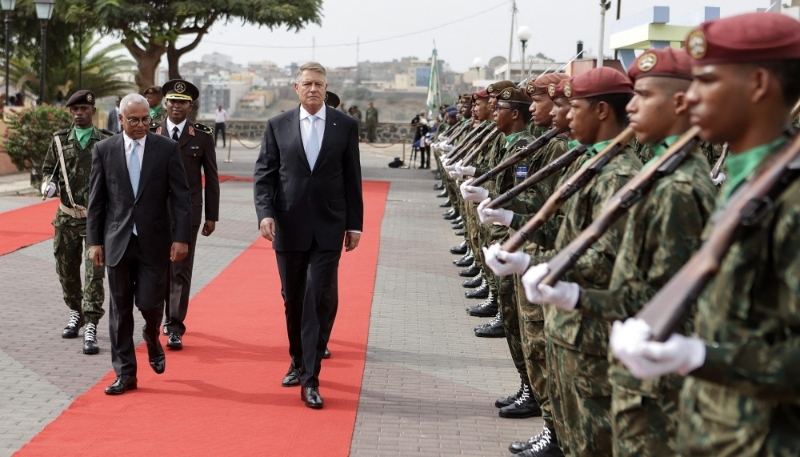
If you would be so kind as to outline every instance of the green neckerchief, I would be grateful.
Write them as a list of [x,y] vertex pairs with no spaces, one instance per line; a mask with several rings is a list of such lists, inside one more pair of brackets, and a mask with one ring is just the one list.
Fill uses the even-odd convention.
[[85,149],[88,143],[90,138],[93,131],[93,127],[91,126],[85,129],[81,129],[77,127],[74,127],[75,134],[76,138],[82,149]]
[[751,173],[762,161],[767,154],[781,146],[788,140],[784,135],[770,143],[759,146],[738,154],[730,154],[725,162],[725,167],[728,174],[725,184],[722,190],[723,203],[727,201],[733,192]]
[[507,135],[506,138],[505,148],[508,149],[509,145],[513,143],[522,132],[522,131],[518,132],[517,132]]
[[614,138],[596,143],[588,148],[587,151],[589,157],[594,157],[598,153],[607,147],[613,140]]
[[580,144],[580,143],[577,139],[569,141],[568,142],[567,146],[568,150],[574,149],[574,148],[579,146]]
[[162,105],[160,104],[155,107],[149,109],[149,112],[151,120],[154,119],[156,115],[160,109]]
[[674,135],[669,137],[668,137],[661,142],[651,146],[651,149],[653,153],[653,157],[642,167],[643,170],[653,163],[670,147],[680,138],[680,135]]

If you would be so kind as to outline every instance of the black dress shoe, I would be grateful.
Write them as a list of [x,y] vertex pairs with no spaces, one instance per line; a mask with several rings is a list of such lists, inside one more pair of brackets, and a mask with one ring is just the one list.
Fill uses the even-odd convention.
[[504,407],[499,410],[499,416],[505,418],[524,418],[541,416],[542,411],[532,394],[529,386],[523,385],[522,393],[516,401],[510,405]]
[[488,298],[489,294],[489,288],[487,284],[485,284],[480,287],[469,291],[465,291],[466,298],[473,299],[483,299]]
[[125,375],[119,375],[111,385],[105,388],[105,393],[108,395],[116,395],[121,394],[129,390],[135,390],[137,387],[137,379],[135,376]]
[[486,324],[479,326],[474,329],[474,333],[476,337],[493,338],[500,338],[505,337],[504,331],[501,318],[497,316]]
[[465,231],[463,229],[455,232],[455,235],[458,236],[465,236]]
[[466,308],[467,313],[471,316],[478,317],[489,317],[496,316],[498,311],[498,304],[496,299],[490,289],[488,296],[484,301],[473,307]]
[[444,188],[443,184],[442,183],[438,183],[433,186],[434,191],[435,190],[443,190]]
[[438,194],[437,193],[437,198],[446,198],[447,196],[447,191],[445,190]]
[[317,387],[302,387],[301,390],[301,398],[305,403],[309,407],[315,409],[321,409],[324,403],[323,399],[320,395]]
[[459,216],[459,214],[455,211],[452,212],[444,216],[444,219],[447,220],[453,220],[458,218]]
[[453,254],[463,255],[467,252],[468,248],[466,240],[464,240],[460,245],[456,246],[450,248],[450,252]]
[[452,206],[450,201],[448,200],[438,206],[443,208],[447,207],[451,207]]
[[180,350],[183,348],[181,336],[176,331],[170,334],[167,344],[167,347],[174,350]]
[[464,227],[463,223],[459,223],[452,226],[453,231],[454,230],[460,230],[464,229]]
[[146,334],[143,331],[143,338],[146,344],[148,354],[149,364],[156,374],[163,374],[165,370],[165,354],[162,346],[158,338],[153,342],[149,341]]
[[70,311],[70,318],[66,326],[62,332],[62,338],[68,339],[77,338],[79,335],[79,329],[85,324],[85,320],[81,312],[77,311]]
[[282,381],[282,387],[290,387],[300,385],[300,376],[301,374],[299,369],[290,366],[289,370],[285,376]]
[[326,348],[323,354],[322,358],[325,359],[329,359],[331,356],[331,354],[328,348]]
[[471,279],[467,280],[466,280],[462,283],[462,287],[469,288],[474,288],[479,286],[483,283],[484,279],[481,275],[478,275]]
[[474,261],[474,256],[473,256],[469,254],[465,254],[463,257],[454,261],[454,265],[460,267],[467,267],[473,265]]
[[481,270],[474,264],[469,267],[465,269],[458,272],[458,275],[462,277],[471,277],[469,278],[476,276],[480,273]]

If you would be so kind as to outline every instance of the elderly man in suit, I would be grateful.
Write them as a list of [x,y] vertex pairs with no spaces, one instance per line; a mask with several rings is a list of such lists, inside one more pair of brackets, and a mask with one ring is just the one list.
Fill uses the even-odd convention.
[[90,257],[96,266],[106,265],[110,294],[110,333],[112,362],[117,378],[105,391],[106,395],[120,394],[137,388],[137,367],[133,341],[133,306],[137,307],[144,318],[143,338],[147,346],[149,362],[155,373],[162,374],[165,369],[165,355],[159,340],[159,328],[164,311],[164,297],[170,261],[178,262],[186,257],[191,239],[191,202],[188,184],[178,142],[149,132],[150,118],[148,102],[142,95],[131,94],[123,98],[119,118],[124,132],[96,144],[92,162],[87,228],[87,242],[90,246]]
[[327,345],[338,306],[337,270],[343,243],[348,251],[357,248],[362,230],[363,207],[357,125],[355,120],[336,110],[326,108],[324,100],[327,87],[325,68],[313,61],[300,67],[294,85],[301,106],[270,119],[267,124],[254,175],[255,205],[262,236],[273,242],[281,279],[291,359],[290,369],[283,381],[284,386],[302,385],[301,398],[309,408],[321,408],[324,402],[318,390],[321,361]]

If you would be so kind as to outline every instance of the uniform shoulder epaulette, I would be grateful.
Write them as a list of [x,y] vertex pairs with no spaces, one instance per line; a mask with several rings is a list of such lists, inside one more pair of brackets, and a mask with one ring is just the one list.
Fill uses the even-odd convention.
[[108,136],[112,136],[115,134],[109,130],[105,129],[99,129],[101,133]]
[[63,129],[56,132],[55,131],[55,135],[68,135],[70,131],[70,130],[68,127],[67,129]]
[[213,128],[207,126],[203,124],[198,123],[194,123],[193,125],[196,130],[203,132],[210,135],[213,133]]
[[155,121],[151,121],[150,125],[149,127],[151,131],[154,130],[159,127],[160,123]]

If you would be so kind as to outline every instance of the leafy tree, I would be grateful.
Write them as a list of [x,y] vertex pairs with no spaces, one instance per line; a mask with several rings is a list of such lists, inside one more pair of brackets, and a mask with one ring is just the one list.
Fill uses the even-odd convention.
[[[163,55],[167,54],[170,78],[180,78],[178,70],[179,60],[182,55],[196,48],[210,28],[216,23],[225,24],[236,21],[246,24],[265,26],[270,29],[283,26],[297,30],[309,23],[320,23],[322,0],[176,0],[172,1],[156,0],[64,0],[68,5],[68,16],[74,23],[79,17],[91,24],[98,24],[105,32],[118,34],[138,66],[135,82],[141,90],[154,84],[156,70]],[[185,47],[178,47],[176,43],[180,36],[190,36],[194,39]]]
[[29,170],[41,165],[51,141],[53,133],[71,125],[72,119],[66,108],[43,105],[34,108],[24,109],[17,114],[10,112],[6,114],[7,125],[8,129],[4,132],[5,140],[1,148],[3,152],[7,153],[19,170]]

